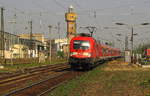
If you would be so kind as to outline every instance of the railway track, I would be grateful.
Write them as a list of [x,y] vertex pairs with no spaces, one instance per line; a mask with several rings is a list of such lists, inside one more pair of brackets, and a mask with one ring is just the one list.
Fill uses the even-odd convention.
[[67,65],[69,64],[57,64],[59,65],[46,66],[34,68],[28,69],[25,70],[24,73],[19,73],[22,75],[17,75],[8,77],[0,78],[0,96],[2,95],[3,96],[48,96],[44,94],[47,94],[52,90],[61,84],[82,74],[86,72],[79,72],[81,71],[76,72],[69,69],[71,67]]
[[39,71],[45,70],[45,68],[57,68],[59,65],[60,67],[67,64],[68,63],[61,63],[63,64],[59,64],[44,66],[36,67],[30,68],[26,69],[28,68],[24,69],[23,69],[14,73],[4,73],[2,74],[1,72],[0,76],[1,74],[0,79],[0,81],[4,79],[10,78],[14,77],[12,78],[19,76],[23,74],[32,73]]
[[17,90],[21,88],[25,87],[29,85],[31,85],[40,81],[45,80],[48,78],[52,77],[58,74],[60,74],[64,72],[67,72],[67,69],[70,67],[66,64],[57,64],[59,65],[55,64],[57,65],[47,66],[46,66],[38,68],[33,68],[31,71],[31,69],[29,70],[28,68],[28,72],[26,69],[25,73],[20,73],[16,75],[3,77],[3,79],[1,76],[0,81],[0,95],[2,95],[6,93],[13,92],[11,91]]
[[51,76],[48,78],[39,82],[33,84],[29,86],[27,86],[23,88],[16,90],[4,95],[5,96],[43,96],[58,86],[63,83],[67,81],[68,80],[75,78],[75,77],[80,75],[84,73],[81,72],[78,72],[68,71],[69,72],[65,72],[54,76]]

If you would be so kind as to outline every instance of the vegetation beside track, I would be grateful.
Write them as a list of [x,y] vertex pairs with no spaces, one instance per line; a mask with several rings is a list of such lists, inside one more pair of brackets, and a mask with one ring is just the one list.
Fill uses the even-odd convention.
[[144,69],[126,64],[122,62],[118,61],[114,61],[110,62],[115,64],[109,64],[111,63],[105,64],[101,65],[103,66],[98,67],[93,70],[88,72],[82,76],[73,80],[66,84],[64,84],[53,91],[48,95],[51,96],[150,96],[149,94],[150,92],[150,69]]
[[[84,90],[83,88],[85,87],[85,84],[88,84],[93,81],[96,76],[101,72],[103,71],[99,70],[96,70],[99,69],[99,68],[96,68],[96,69],[95,69],[91,71],[88,72],[80,77],[76,77],[78,78],[72,80],[67,83],[64,84],[57,88],[48,95],[53,96],[72,96],[72,95],[74,96],[80,96],[81,94]],[[103,65],[100,67],[100,69],[101,69],[104,65]],[[71,95],[69,94],[73,94]]]
[[35,67],[39,67],[40,66],[53,64],[64,63],[68,61],[64,59],[55,59],[51,61],[52,62],[47,61],[43,63],[38,63],[34,62],[25,64],[19,64],[9,65],[11,64],[7,65],[6,66],[5,64],[3,69],[0,69],[0,73],[7,72],[13,72],[27,68]]

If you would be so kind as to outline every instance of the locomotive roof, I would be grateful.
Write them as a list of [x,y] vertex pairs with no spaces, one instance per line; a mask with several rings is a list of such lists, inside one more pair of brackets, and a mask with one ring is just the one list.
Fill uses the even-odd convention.
[[[78,35],[75,37],[71,39],[76,40],[80,40],[82,37],[82,40],[93,40],[91,41],[95,40],[96,41],[93,37],[89,36]],[[115,48],[114,48],[110,46],[103,44],[101,44],[97,42],[99,44],[104,48],[108,48],[107,49],[119,51],[121,49]]]
[[92,40],[90,39],[96,40],[92,37],[90,36],[86,36],[76,35],[78,36],[71,38],[74,39],[79,39],[84,38],[82,39]]
[[76,35],[79,36],[86,37],[90,37],[92,36],[88,33],[80,33]]
[[101,45],[103,48],[107,48],[111,50],[115,50],[119,51],[121,49],[111,47],[111,46],[101,44]]

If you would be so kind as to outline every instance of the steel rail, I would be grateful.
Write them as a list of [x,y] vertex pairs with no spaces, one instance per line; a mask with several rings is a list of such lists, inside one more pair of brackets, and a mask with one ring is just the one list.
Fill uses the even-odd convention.
[[47,93],[50,92],[61,85],[67,82],[69,80],[66,80],[58,84],[47,90],[42,92],[43,93],[41,93],[36,96],[42,96]]
[[[29,79],[33,78],[41,73],[44,74],[42,73],[44,72],[40,72],[38,73],[30,74],[19,78],[15,78],[12,80],[4,81],[0,83],[1,84],[0,87],[3,86],[7,86],[8,84],[12,84],[23,81]],[[55,69],[53,69],[51,70],[46,70],[44,73],[50,72],[51,71]],[[62,68],[58,68],[60,69],[69,68],[67,67],[60,67]],[[56,70],[58,70],[57,68]]]
[[[66,67],[58,66],[52,66],[54,67],[53,68],[53,69],[50,68],[52,68],[52,67],[51,67],[47,68],[45,67],[44,69],[38,70],[35,71],[29,74],[21,74],[24,76],[18,75],[15,77],[8,78],[0,81],[0,84],[3,84],[9,82],[10,83],[12,81],[18,80],[19,79],[26,78],[33,75],[37,75],[42,72],[43,73],[42,71],[46,70],[45,74],[47,71],[50,71],[57,70],[55,69],[54,68],[56,68],[58,69],[58,67],[64,68],[68,68],[65,66]],[[49,68],[50,70],[48,70]],[[28,73],[28,72],[27,71],[27,73]]]
[[50,65],[46,65],[35,67],[29,68],[25,69],[27,68],[23,69],[24,71],[25,72],[18,71],[13,74],[13,72],[11,75],[3,76],[5,77],[0,77],[0,79],[5,79],[13,77],[13,78],[23,74],[34,72],[42,70],[46,69],[44,68],[47,67],[53,67],[62,66],[62,64],[66,64],[67,62],[66,63],[62,63]]
[[47,81],[51,79],[53,79],[59,77],[68,73],[70,72],[65,72],[54,76],[50,76],[46,79],[38,82],[36,83],[34,83],[30,85],[23,88],[22,88],[15,90],[1,96],[10,96],[17,93],[32,87],[38,85]]

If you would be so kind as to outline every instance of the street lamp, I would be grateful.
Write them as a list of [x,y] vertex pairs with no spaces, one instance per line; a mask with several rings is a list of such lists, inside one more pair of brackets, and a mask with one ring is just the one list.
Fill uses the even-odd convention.
[[143,23],[140,25],[150,25],[150,23]]
[[117,36],[121,36],[123,34],[116,34]]
[[[117,25],[126,25],[131,27],[131,53],[133,56],[133,36],[138,34],[136,32],[134,35],[133,30],[133,25],[130,25],[122,23],[114,23]],[[142,23],[139,25],[150,25],[150,23]],[[133,60],[131,57],[131,62]]]

